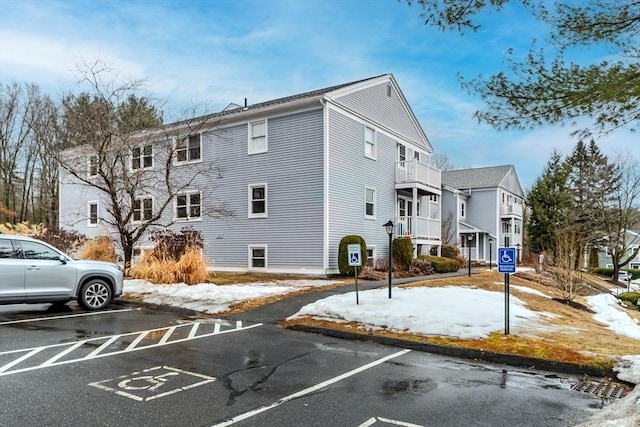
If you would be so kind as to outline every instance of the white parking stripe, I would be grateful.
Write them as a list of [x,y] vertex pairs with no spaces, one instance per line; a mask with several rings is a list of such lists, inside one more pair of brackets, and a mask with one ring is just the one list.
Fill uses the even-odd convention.
[[0,373],[7,371],[7,370],[16,365],[38,353],[44,349],[46,347],[40,347],[32,350],[28,353],[9,363],[1,367],[0,368]]
[[126,312],[132,311],[134,309],[120,309],[118,310],[99,311],[86,313],[66,315],[54,316],[50,316],[37,318],[16,320],[10,321],[0,322],[0,325],[34,322],[55,319],[60,319],[77,317],[90,316],[105,314],[115,313]]
[[335,383],[364,371],[383,363],[389,360],[405,354],[412,350],[405,349],[384,357],[375,361],[318,384],[307,388],[280,399],[272,404],[267,406],[264,406],[237,416],[225,422],[214,425],[213,427],[225,427],[230,426],[238,422],[249,418],[261,413],[279,406],[284,403],[303,396],[309,394],[313,393]]
[[58,360],[75,350],[80,347],[86,342],[84,341],[79,341],[74,345],[61,352],[55,356],[51,358],[42,364],[42,366],[49,366],[56,362]]
[[85,355],[85,359],[88,359],[95,358],[95,356],[99,354],[105,349],[122,336],[123,335],[117,335],[113,336],[108,340],[90,353],[86,356]]

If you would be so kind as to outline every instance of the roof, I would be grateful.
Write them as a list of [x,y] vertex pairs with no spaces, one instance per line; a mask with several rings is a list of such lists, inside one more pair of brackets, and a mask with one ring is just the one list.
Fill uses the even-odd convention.
[[496,188],[500,186],[511,169],[513,169],[513,165],[504,165],[500,166],[452,170],[442,171],[441,177],[442,185],[462,190],[472,188]]
[[315,97],[321,97],[330,92],[341,89],[346,87],[382,77],[389,74],[385,74],[377,76],[363,79],[351,82],[328,87],[298,94],[246,106],[246,107],[233,108],[233,103],[229,104],[225,109],[219,112],[163,125],[162,127],[169,127],[178,126],[195,122],[203,122],[246,111],[255,110],[267,107],[289,103],[289,102],[307,99],[311,99]]

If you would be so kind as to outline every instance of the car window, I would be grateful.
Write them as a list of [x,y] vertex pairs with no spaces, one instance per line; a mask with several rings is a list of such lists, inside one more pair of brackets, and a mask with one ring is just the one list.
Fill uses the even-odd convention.
[[0,239],[0,259],[3,258],[17,258],[18,256],[14,248],[11,240],[7,239]]
[[25,241],[21,241],[20,243],[22,250],[23,255],[25,259],[40,260],[60,260],[60,254],[46,246],[37,242]]

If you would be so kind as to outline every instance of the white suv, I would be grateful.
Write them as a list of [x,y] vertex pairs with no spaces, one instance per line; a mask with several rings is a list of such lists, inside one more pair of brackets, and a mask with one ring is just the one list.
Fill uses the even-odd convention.
[[74,260],[59,250],[48,244],[39,240],[23,236],[0,234],[0,304],[37,303],[50,303],[62,305],[71,300],[75,300],[86,309],[95,310],[104,308],[112,299],[121,295],[123,291],[123,271],[115,264],[106,262],[85,260]]

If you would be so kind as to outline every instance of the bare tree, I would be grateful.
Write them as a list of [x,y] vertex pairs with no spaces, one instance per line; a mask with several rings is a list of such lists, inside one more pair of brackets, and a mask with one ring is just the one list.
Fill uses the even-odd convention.
[[[204,121],[190,120],[162,126],[157,110],[147,98],[134,96],[142,82],[118,82],[109,69],[99,61],[79,68],[82,82],[89,85],[91,93],[78,96],[68,96],[65,100],[64,125],[70,143],[77,147],[63,153],[59,162],[65,173],[61,183],[82,192],[82,187],[96,194],[104,208],[100,215],[101,222],[116,235],[124,255],[125,266],[130,267],[134,248],[151,228],[171,226],[176,220],[173,208],[175,203],[183,209],[185,219],[204,216],[221,217],[232,215],[225,205],[214,203],[215,180],[220,174],[219,166],[209,161],[190,162],[186,168],[175,165],[193,159],[202,159],[200,139]],[[78,221],[87,220],[87,211],[82,207],[77,208]]]
[[613,189],[609,202],[605,204],[600,201],[601,221],[604,227],[606,249],[611,258],[613,266],[613,277],[617,278],[619,271],[638,255],[640,248],[639,242],[635,239],[631,239],[627,231],[640,224],[640,162],[629,155],[620,155],[616,162],[620,175],[617,187]]
[[564,300],[569,302],[573,301],[580,291],[586,288],[579,265],[580,257],[582,252],[580,251],[581,245],[579,238],[579,234],[572,226],[567,228],[557,229],[554,233],[554,239],[555,241],[551,272],[554,277],[556,286],[562,293]]

